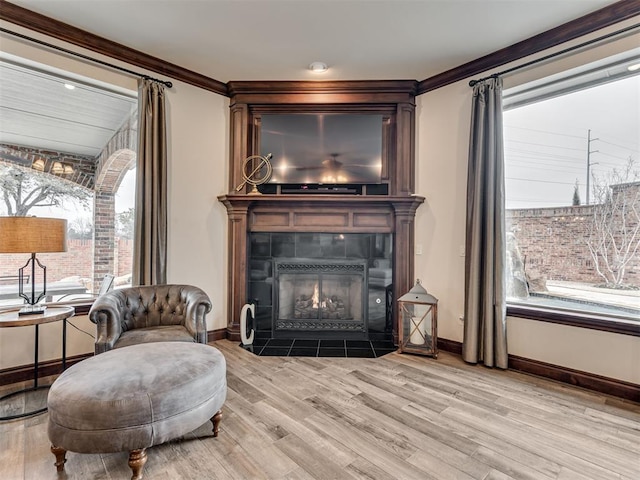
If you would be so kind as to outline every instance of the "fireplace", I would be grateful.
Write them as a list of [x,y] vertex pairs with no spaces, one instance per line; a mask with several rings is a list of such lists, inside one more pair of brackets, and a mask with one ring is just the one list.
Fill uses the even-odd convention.
[[363,233],[359,234],[325,233],[256,232],[249,235],[248,301],[256,304],[255,326],[258,331],[269,332],[273,338],[356,339],[368,339],[370,333],[389,333],[391,329],[390,292],[392,284],[392,234]]
[[[230,110],[229,123],[230,133],[228,175],[228,193],[217,197],[226,206],[228,216],[227,321],[226,338],[240,341],[240,318],[244,304],[258,298],[258,327],[271,329],[273,321],[273,272],[275,259],[361,260],[366,262],[367,285],[363,285],[365,304],[364,313],[369,333],[376,328],[389,329],[397,341],[397,317],[388,298],[396,298],[414,286],[414,234],[415,212],[425,198],[415,194],[415,96],[418,86],[416,81],[395,80],[391,81],[350,82],[229,82]],[[292,191],[276,184],[265,184],[262,196],[250,194],[243,167],[248,156],[265,153],[262,143],[262,116],[274,114],[300,114],[366,114],[382,116],[382,128],[379,183],[357,185],[353,188],[340,185],[306,185]],[[306,254],[304,242],[298,242],[301,251],[257,251],[255,247],[270,246],[271,241],[258,246],[255,241],[255,235],[276,236],[314,235],[316,231],[328,236],[317,246],[322,254],[312,249]],[[387,256],[378,256],[374,253],[345,255],[338,251],[341,244],[340,235],[361,235],[390,239],[394,251]],[[309,144],[309,155],[319,154],[318,150]],[[357,142],[360,132],[352,131],[350,136]],[[387,304],[391,310],[389,315],[384,315]]]
[[344,332],[367,334],[367,320],[365,296],[366,286],[366,261],[355,261],[279,259],[274,261],[274,292],[273,325],[274,337],[280,332],[333,332],[337,334]]

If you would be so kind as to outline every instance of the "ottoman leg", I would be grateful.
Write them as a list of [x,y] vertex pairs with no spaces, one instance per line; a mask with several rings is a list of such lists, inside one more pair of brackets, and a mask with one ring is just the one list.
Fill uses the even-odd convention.
[[55,455],[56,459],[55,465],[57,469],[57,472],[62,472],[64,469],[64,465],[66,461],[66,450],[62,448],[51,445],[50,450]]
[[133,474],[131,480],[141,480],[143,477],[143,470],[147,460],[146,448],[129,451],[130,452],[128,464],[131,469]]
[[219,426],[221,419],[222,415],[222,411],[220,409],[211,419],[211,421],[213,425],[213,436],[217,438],[219,430]]

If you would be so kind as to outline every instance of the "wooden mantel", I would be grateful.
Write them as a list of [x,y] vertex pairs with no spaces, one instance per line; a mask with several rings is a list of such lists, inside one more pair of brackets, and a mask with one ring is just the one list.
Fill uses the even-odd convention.
[[[231,193],[217,197],[228,210],[228,317],[227,338],[240,341],[239,316],[248,294],[248,235],[253,232],[292,232],[389,233],[393,235],[393,294],[396,299],[414,285],[414,214],[425,198],[414,195],[415,161],[415,95],[417,82],[404,80],[376,81],[230,82],[229,87],[230,97],[230,145],[228,186]],[[383,120],[381,181],[382,193],[363,190],[361,195],[314,193],[294,194],[282,193],[251,195],[247,187],[238,193],[235,187],[243,183],[242,166],[245,158],[260,151],[261,115],[271,113],[298,113],[302,112],[341,113],[369,113],[381,115]],[[393,337],[397,340],[397,318],[393,318]]]
[[[319,232],[352,233],[392,233],[394,238],[393,258],[394,270],[393,290],[395,299],[407,291],[414,285],[414,221],[416,209],[425,201],[423,196],[400,196],[308,195],[259,195],[229,194],[217,197],[227,208],[229,221],[228,242],[229,253],[228,278],[228,310],[230,316],[227,329],[227,337],[236,341],[240,340],[239,321],[241,308],[247,301],[247,269],[248,233],[255,232]],[[397,319],[393,318],[393,335],[397,339]]]

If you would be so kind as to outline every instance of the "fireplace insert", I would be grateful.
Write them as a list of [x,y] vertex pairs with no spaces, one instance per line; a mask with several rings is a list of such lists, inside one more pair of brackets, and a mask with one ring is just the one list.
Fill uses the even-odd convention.
[[274,264],[274,306],[275,318],[273,323],[274,335],[282,331],[296,332],[351,332],[366,335],[367,329],[367,321],[365,296],[367,277],[366,261],[360,261],[305,259],[275,259]]
[[392,312],[389,294],[393,278],[392,234],[364,233],[351,234],[299,232],[251,232],[249,236],[249,249],[247,302],[256,304],[253,328],[273,338],[343,339],[360,340],[375,335],[390,333]]

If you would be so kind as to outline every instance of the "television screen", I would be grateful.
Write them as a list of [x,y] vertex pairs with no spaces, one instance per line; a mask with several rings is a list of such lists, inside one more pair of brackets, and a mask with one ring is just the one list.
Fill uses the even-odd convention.
[[270,183],[287,184],[373,184],[381,182],[382,147],[382,115],[370,114],[263,114],[261,118],[261,136],[260,155],[272,154],[273,173]]

